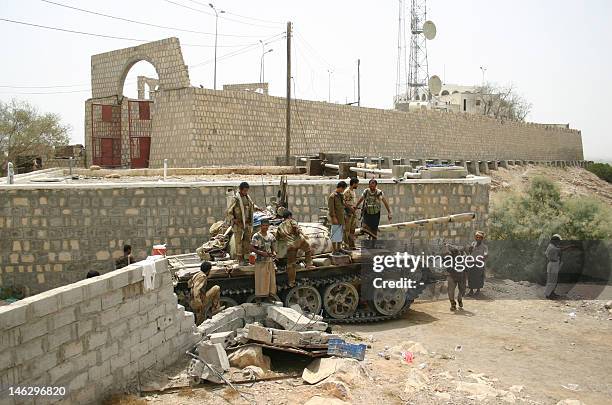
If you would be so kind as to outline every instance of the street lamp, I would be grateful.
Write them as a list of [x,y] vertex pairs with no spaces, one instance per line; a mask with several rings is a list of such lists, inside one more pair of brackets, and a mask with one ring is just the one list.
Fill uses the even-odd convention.
[[[268,53],[272,52],[273,50],[274,49],[270,49],[266,51],[262,49],[262,53],[260,61],[260,83],[264,83],[265,79],[264,59],[264,56]],[[263,47],[263,42],[262,45]]]
[[487,69],[486,67],[480,66],[480,70],[482,71],[482,85],[484,88],[485,82],[485,73]]
[[212,3],[209,3],[209,5],[213,10],[214,11],[216,16],[215,29],[215,38],[214,59],[214,87],[215,91],[217,89],[216,84],[216,80],[217,74],[216,76],[217,68],[217,49],[218,27],[218,22],[219,14],[222,14],[226,12],[222,10],[217,10]]
[[328,103],[332,102],[331,101],[331,76],[333,72],[334,71],[329,69],[327,70],[328,74]]

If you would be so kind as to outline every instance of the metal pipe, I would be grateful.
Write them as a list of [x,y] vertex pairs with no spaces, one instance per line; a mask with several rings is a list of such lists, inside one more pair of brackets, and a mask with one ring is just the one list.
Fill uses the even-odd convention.
[[386,175],[391,175],[393,170],[389,169],[371,169],[365,168],[351,167],[350,170],[351,171],[358,173],[368,173]]
[[338,170],[339,170],[339,165],[331,164],[325,164],[324,166],[327,168]]

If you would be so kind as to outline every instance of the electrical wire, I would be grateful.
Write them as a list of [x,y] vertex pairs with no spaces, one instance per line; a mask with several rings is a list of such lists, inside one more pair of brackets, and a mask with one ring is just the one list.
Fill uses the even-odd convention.
[[[89,36],[106,38],[131,41],[138,42],[153,42],[148,39],[141,39],[125,37],[114,36],[110,35],[93,33],[62,28],[58,27],[54,27],[38,24],[4,18],[0,18],[0,21],[10,22],[11,23],[40,28],[76,34]],[[182,43],[183,46],[214,48],[216,45],[190,44],[186,43]],[[246,44],[238,44],[236,45],[220,45],[217,47],[240,47]]]
[[181,28],[156,24],[115,16],[94,11],[80,8],[57,2],[48,0],[40,0],[41,1],[53,5],[70,9],[81,12],[108,18],[127,22],[141,25],[170,30],[189,33],[214,36],[239,37],[251,38],[258,37],[255,35],[247,35],[225,34],[220,33],[216,34],[212,32],[206,32]]
[[[246,16],[226,11],[225,12],[224,10],[225,14],[233,15],[240,18],[253,20],[256,21],[273,24],[285,24],[285,22],[279,21],[275,21],[262,19],[251,17]],[[204,7],[208,7],[209,5],[200,2],[195,0],[187,0],[195,4],[197,4]]]
[[[196,8],[170,0],[164,0],[165,2],[184,8],[214,17],[216,17],[216,13],[207,12],[203,10]],[[273,29],[277,29],[278,27],[266,25],[251,23],[230,18],[220,15],[219,18],[227,21],[231,21],[247,25],[265,28]]]

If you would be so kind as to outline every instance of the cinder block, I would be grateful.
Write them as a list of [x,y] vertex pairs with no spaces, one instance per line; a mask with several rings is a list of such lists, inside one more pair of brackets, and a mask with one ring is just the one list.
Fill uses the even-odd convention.
[[101,296],[101,302],[102,310],[105,310],[120,304],[123,300],[123,292],[120,290],[116,290],[105,294]]
[[63,291],[59,294],[59,308],[66,308],[81,302],[83,299],[85,287],[78,284],[65,286]]
[[327,323],[320,321],[313,321],[307,317],[290,308],[272,306],[268,306],[267,318],[281,325],[286,330],[304,331],[305,330],[318,330],[323,331],[327,329]]
[[113,356],[117,355],[119,351],[119,347],[118,342],[113,342],[110,346],[106,346],[99,348],[100,356],[100,360],[103,362],[108,360]]
[[88,378],[88,372],[84,372],[74,377],[72,377],[70,381],[66,390],[68,392],[75,392],[79,390],[84,387],[87,382]]
[[65,360],[80,354],[83,352],[83,343],[79,340],[74,341],[64,344],[60,349],[60,354],[61,358],[65,361]]
[[232,342],[236,335],[236,331],[226,331],[228,332],[224,332],[214,333],[210,335],[209,334],[209,339],[210,343],[215,344],[219,343],[220,344],[225,348]]
[[123,351],[114,356],[113,355],[110,359],[111,370],[117,370],[121,369],[125,366],[130,363],[130,351]]
[[52,350],[69,341],[72,339],[77,337],[76,334],[75,325],[70,324],[60,328],[56,329],[52,333],[47,336],[48,342],[48,349]]
[[138,367],[139,371],[142,371],[150,369],[155,363],[156,358],[155,357],[155,352],[152,351],[147,353],[138,360]]
[[200,357],[210,365],[221,367],[220,368],[225,371],[229,371],[230,367],[228,358],[224,348],[221,344],[212,344],[208,342],[202,342],[197,346],[197,350]]
[[87,350],[91,351],[92,350],[106,343],[108,335],[108,331],[104,331],[102,332],[94,332],[89,335],[86,339],[87,345]]
[[112,290],[112,289],[107,278],[97,277],[92,277],[94,278],[86,279],[81,282],[84,287],[84,299],[90,299],[107,293]]
[[22,303],[30,305],[30,309],[33,317],[36,318],[42,317],[51,313],[58,311],[58,297],[53,290],[48,291],[24,299]]
[[41,318],[34,322],[28,323],[18,328],[21,338],[21,343],[24,343],[36,338],[44,335],[48,333],[48,321],[50,317],[46,315],[46,317]]
[[244,303],[240,305],[244,310],[246,318],[261,319],[265,318],[267,315],[267,306],[259,304],[249,303]]
[[130,349],[130,362],[138,362],[138,360],[144,356],[148,351],[148,346],[146,342],[141,342],[141,343],[134,346]]
[[80,310],[81,314],[85,314],[94,313],[100,312],[102,308],[101,302],[101,298],[99,297],[95,297],[97,298],[90,299],[83,302],[79,305]]
[[0,324],[4,330],[13,328],[14,327],[25,323],[27,319],[27,314],[28,302],[17,301],[17,302],[4,306],[0,306]]
[[140,341],[143,342],[145,341],[158,332],[158,328],[156,323],[150,323],[152,324],[143,325],[145,326],[140,329]]
[[91,367],[88,371],[88,379],[93,382],[94,381],[98,381],[104,377],[111,374],[110,369],[111,371],[111,361],[106,359],[101,365]]
[[49,327],[51,331],[61,327],[76,321],[76,307],[71,307],[69,308],[65,308],[60,311],[56,314],[52,316]]
[[148,292],[144,294],[138,299],[139,304],[139,308],[138,312],[142,313],[148,311],[157,304],[157,294],[154,292]]

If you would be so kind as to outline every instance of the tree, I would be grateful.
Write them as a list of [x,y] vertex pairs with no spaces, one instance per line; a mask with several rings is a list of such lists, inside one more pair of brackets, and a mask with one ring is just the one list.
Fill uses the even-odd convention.
[[4,171],[9,161],[14,162],[19,158],[34,155],[39,156],[42,148],[65,145],[69,144],[69,136],[70,126],[61,123],[61,118],[56,114],[50,113],[40,114],[36,107],[24,101],[13,100],[7,104],[0,101],[0,163],[0,168]]
[[513,85],[506,86],[498,86],[491,83],[487,83],[477,89],[477,93],[483,108],[482,110],[484,115],[493,117],[519,121],[524,121],[531,110],[532,105],[517,92]]

